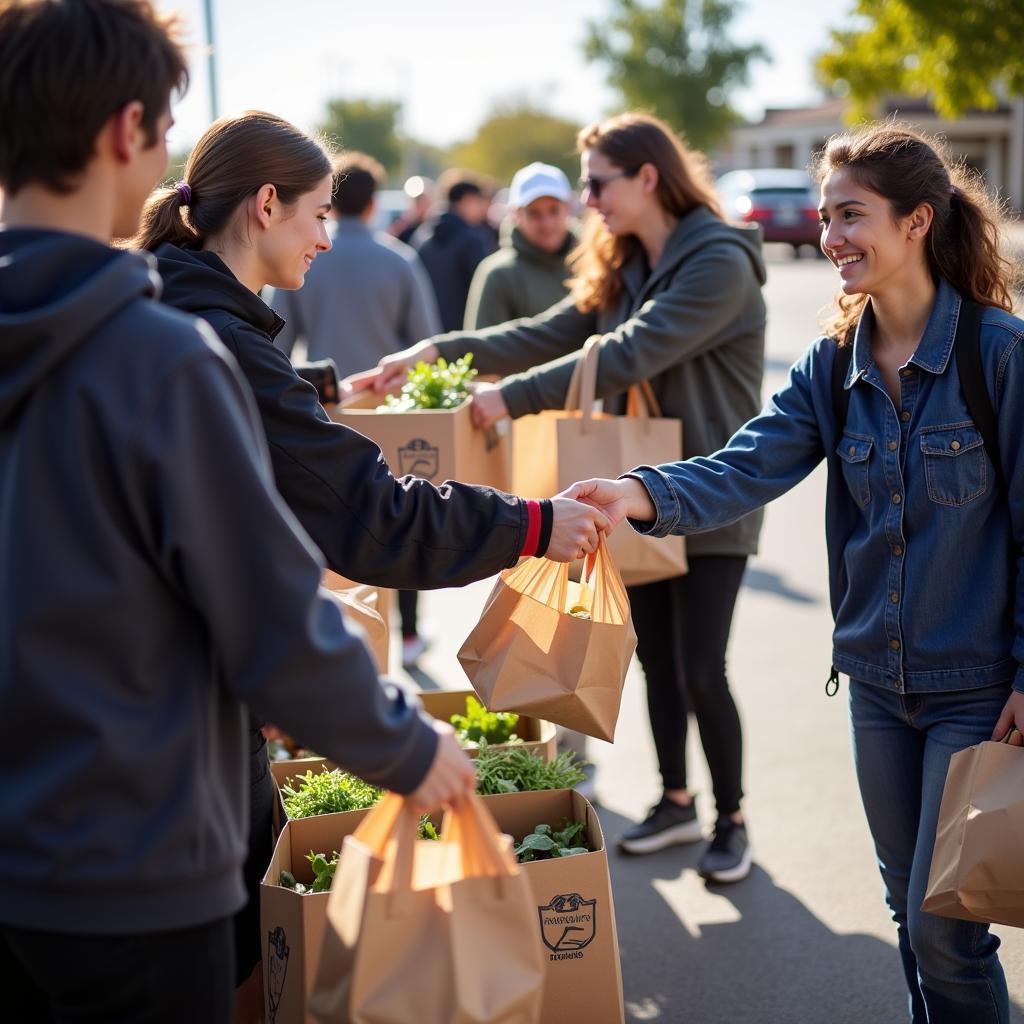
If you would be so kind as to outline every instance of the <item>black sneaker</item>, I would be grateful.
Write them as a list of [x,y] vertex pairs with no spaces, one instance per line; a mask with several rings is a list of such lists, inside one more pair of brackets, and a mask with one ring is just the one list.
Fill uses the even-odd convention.
[[714,834],[708,848],[700,858],[697,868],[698,873],[708,881],[723,883],[740,881],[748,875],[751,869],[752,855],[745,825],[736,823],[728,818],[720,818],[716,824]]
[[644,821],[625,831],[619,839],[618,845],[621,850],[633,854],[642,854],[655,852],[677,844],[691,843],[700,840],[703,836],[701,825],[698,819],[694,801],[684,806],[663,795],[658,804],[653,807]]

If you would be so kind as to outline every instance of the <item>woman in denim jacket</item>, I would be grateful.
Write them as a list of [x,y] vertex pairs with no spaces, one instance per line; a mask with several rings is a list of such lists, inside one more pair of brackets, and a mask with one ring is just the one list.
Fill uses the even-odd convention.
[[[822,249],[839,270],[842,290],[837,318],[790,371],[788,382],[717,454],[676,464],[636,469],[617,481],[585,481],[571,490],[650,535],[689,534],[722,527],[788,491],[826,458],[829,470],[826,519],[835,667],[849,674],[853,743],[858,780],[899,940],[914,1022],[1006,1022],[1009,1018],[1007,987],[988,926],[930,915],[919,909],[924,898],[948,761],[953,752],[1024,727],[1024,579],[1020,572],[1024,521],[1024,322],[1010,314],[1010,266],[998,253],[995,213],[981,183],[944,161],[927,139],[889,123],[831,140],[820,158]],[[980,334],[982,370],[997,421],[1001,482],[962,393],[952,346],[964,299],[983,305]],[[851,400],[841,432],[830,385],[838,344],[853,345],[845,386]]]

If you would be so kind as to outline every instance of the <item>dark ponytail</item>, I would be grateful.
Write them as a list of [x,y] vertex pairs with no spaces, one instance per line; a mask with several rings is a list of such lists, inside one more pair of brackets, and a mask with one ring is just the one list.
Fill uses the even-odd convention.
[[165,243],[195,248],[227,228],[240,205],[266,184],[273,184],[282,202],[289,205],[314,188],[332,170],[331,157],[325,145],[275,115],[250,110],[240,116],[221,119],[210,126],[191,151],[184,170],[184,182],[175,186],[161,186],[152,193],[143,210],[139,232],[131,242],[132,247],[153,250]]
[[[934,210],[925,252],[932,275],[948,281],[964,299],[1012,311],[1013,265],[1000,254],[1000,206],[988,195],[981,176],[962,165],[949,162],[940,143],[897,123],[870,124],[832,138],[816,161],[816,175],[819,182],[838,167],[848,169],[861,186],[889,200],[895,219],[907,217],[919,204],[926,203]],[[857,324],[867,299],[866,295],[839,295],[837,315],[826,324],[827,332],[843,341]]]

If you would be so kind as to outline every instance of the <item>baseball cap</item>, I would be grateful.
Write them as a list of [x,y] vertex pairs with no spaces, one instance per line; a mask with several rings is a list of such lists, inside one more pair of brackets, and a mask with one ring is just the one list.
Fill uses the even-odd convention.
[[572,190],[566,175],[558,167],[538,162],[534,162],[516,172],[511,183],[508,202],[509,208],[523,208],[540,197],[551,197],[567,203],[572,197]]

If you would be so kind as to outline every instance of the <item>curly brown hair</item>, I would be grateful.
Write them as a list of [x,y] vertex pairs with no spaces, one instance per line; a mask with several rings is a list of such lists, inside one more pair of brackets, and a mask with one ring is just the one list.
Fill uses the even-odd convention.
[[[947,280],[964,299],[1012,311],[1013,266],[1000,254],[1000,207],[986,191],[982,178],[963,164],[951,162],[940,142],[895,121],[880,123],[869,123],[830,139],[815,161],[814,172],[819,183],[836,169],[848,169],[859,185],[889,201],[894,221],[909,216],[920,204],[928,204],[934,213],[925,253],[932,276]],[[825,333],[844,345],[851,339],[868,297],[863,294],[847,295],[841,292],[836,299],[837,310],[822,323]]]

